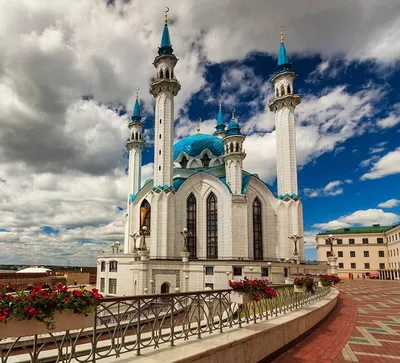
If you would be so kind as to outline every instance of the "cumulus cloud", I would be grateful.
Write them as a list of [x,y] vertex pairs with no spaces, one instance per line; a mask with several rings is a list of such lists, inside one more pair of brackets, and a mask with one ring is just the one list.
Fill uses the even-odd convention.
[[331,221],[324,223],[317,223],[313,225],[313,227],[325,230],[348,227],[356,225],[367,226],[374,224],[388,225],[392,225],[400,221],[400,216],[396,214],[388,212],[385,212],[381,209],[370,209],[366,210],[360,210],[356,211],[349,215],[340,217],[336,220]]
[[395,174],[400,173],[400,146],[396,149],[388,153],[376,161],[368,172],[362,175],[361,180],[378,179],[386,176]]
[[323,196],[335,196],[343,193],[343,184],[351,184],[352,182],[353,181],[348,179],[344,181],[340,181],[338,180],[329,182],[325,187],[316,189],[306,188],[303,191],[305,196],[311,198],[313,198]]
[[391,199],[389,200],[388,200],[379,204],[378,203],[378,207],[383,208],[393,208],[399,205],[400,205],[400,200],[396,199]]

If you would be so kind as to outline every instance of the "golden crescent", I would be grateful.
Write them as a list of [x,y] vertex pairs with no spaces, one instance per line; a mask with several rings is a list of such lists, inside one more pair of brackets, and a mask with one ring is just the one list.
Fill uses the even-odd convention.
[[203,120],[199,117],[198,120],[200,122]]
[[169,6],[168,8],[167,6],[165,11],[166,13],[169,12],[170,8],[169,10]]

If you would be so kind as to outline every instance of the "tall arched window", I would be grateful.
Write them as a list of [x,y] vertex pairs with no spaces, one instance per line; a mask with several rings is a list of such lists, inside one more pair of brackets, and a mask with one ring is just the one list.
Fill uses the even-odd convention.
[[284,96],[285,94],[285,89],[283,85],[281,87],[281,96]]
[[163,76],[163,70],[161,70],[160,73],[160,77],[162,80]]
[[262,238],[262,215],[261,204],[257,197],[254,201],[253,206],[253,240],[254,258],[255,260],[259,260],[263,259]]
[[150,231],[151,211],[151,207],[149,203],[146,199],[144,199],[140,207],[140,228],[142,229],[143,225],[147,227],[147,231]]
[[289,84],[287,87],[287,93],[290,94],[291,94],[291,88]]
[[196,234],[196,199],[192,192],[187,199],[187,227],[189,234],[188,239],[187,237],[188,250],[190,254],[190,258],[195,258],[197,257],[197,253],[196,242],[197,241]]
[[170,78],[169,75],[169,69],[167,69],[166,72],[166,78],[169,79]]
[[218,258],[218,218],[217,199],[214,193],[211,192],[207,199],[207,209],[206,207],[207,213],[207,258]]

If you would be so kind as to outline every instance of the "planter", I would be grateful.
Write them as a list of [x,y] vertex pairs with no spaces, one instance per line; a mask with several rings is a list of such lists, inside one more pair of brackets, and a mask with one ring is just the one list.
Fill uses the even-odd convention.
[[294,291],[297,293],[305,293],[306,291],[306,286],[302,286],[294,285]]
[[230,299],[231,303],[244,304],[250,302],[250,298],[248,294],[241,293],[232,291],[230,295]]
[[71,311],[66,311],[62,313],[58,312],[54,314],[56,321],[56,328],[50,331],[46,327],[44,323],[35,319],[18,321],[16,320],[10,320],[5,324],[0,322],[0,339],[12,337],[29,336],[37,334],[43,334],[56,332],[70,330],[76,330],[94,326],[93,325],[94,321],[94,313],[91,313],[86,316],[80,314],[76,314]]
[[293,284],[294,283],[294,279],[292,278],[285,278],[284,283],[287,284]]

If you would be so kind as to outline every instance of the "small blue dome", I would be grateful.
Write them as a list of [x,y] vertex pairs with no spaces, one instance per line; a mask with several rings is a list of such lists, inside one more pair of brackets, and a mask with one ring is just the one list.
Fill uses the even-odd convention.
[[278,56],[278,66],[285,65],[283,64],[288,64],[289,62],[287,54],[285,47],[286,46],[282,43],[281,43]]
[[222,156],[224,152],[224,147],[223,143],[221,139],[215,136],[206,134],[202,134],[198,133],[185,138],[177,142],[174,146],[174,160],[176,160],[181,152],[185,152],[187,154],[192,157],[196,157],[200,155],[203,150],[208,149],[213,155],[218,156]]
[[232,120],[228,125],[227,134],[227,136],[237,135],[241,135],[240,128],[239,124],[235,121]]

